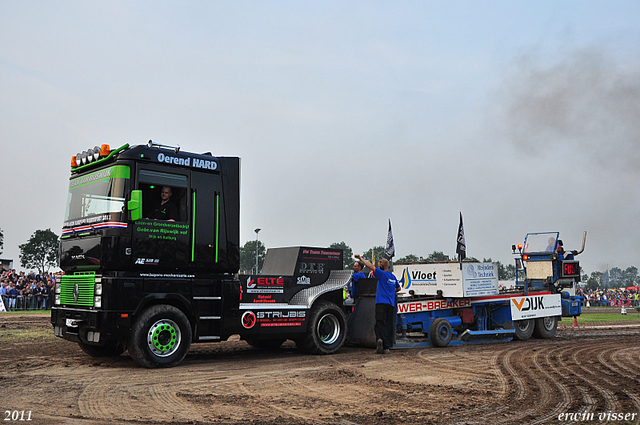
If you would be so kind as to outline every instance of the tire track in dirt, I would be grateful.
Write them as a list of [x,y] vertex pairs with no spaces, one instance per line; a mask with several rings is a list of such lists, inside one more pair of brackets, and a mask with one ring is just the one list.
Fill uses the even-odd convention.
[[[514,415],[509,416],[503,420],[497,421],[500,423],[511,423],[515,420],[519,422],[529,422],[532,418],[539,417],[545,410],[546,406],[550,403],[551,399],[552,388],[545,380],[540,378],[537,372],[529,366],[525,364],[531,362],[536,367],[538,366],[536,358],[537,354],[531,355],[531,351],[536,352],[541,348],[536,346],[536,349],[527,351],[525,358],[520,358],[518,366],[523,373],[527,378],[529,385],[525,387],[525,400],[535,400],[535,403],[531,403],[532,407]],[[533,391],[532,386],[537,387],[537,391]]]
[[[626,366],[617,359],[617,353],[622,350],[618,348],[610,348],[598,354],[598,360],[615,375],[615,382],[610,382],[613,387],[619,387],[620,383],[629,378],[627,373],[637,376],[639,375],[632,369]],[[634,394],[625,388],[622,390],[632,402],[635,411],[640,411],[640,404]],[[609,362],[606,358],[607,353],[610,360]]]
[[[587,351],[591,354],[594,350],[598,350],[602,347],[602,342],[596,342],[586,346],[584,346],[577,350],[572,354],[572,358],[576,365],[584,372],[590,375],[590,379],[583,373],[576,373],[577,377],[585,382],[602,395],[605,405],[603,410],[608,411],[617,411],[618,405],[617,399],[612,391],[597,384],[598,377],[596,373],[582,364],[577,358],[578,354]],[[592,363],[596,366],[599,366],[595,363]],[[602,376],[600,379],[605,380]]]
[[[203,420],[198,411],[192,408],[176,395],[175,381],[170,385],[166,383],[150,385],[146,383],[129,380],[125,383],[120,379],[103,376],[87,383],[84,390],[79,396],[78,405],[82,416],[90,418],[112,418],[120,420],[134,419],[145,420],[152,420],[160,414],[165,417],[181,420]],[[188,384],[189,381],[182,381],[181,384]],[[167,377],[170,381],[173,377]]]
[[[531,422],[531,424],[535,424],[544,423],[554,418],[557,418],[559,414],[568,411],[574,399],[567,387],[556,376],[552,376],[550,372],[555,370],[550,359],[551,358],[556,359],[557,357],[554,353],[563,349],[559,348],[554,348],[556,349],[546,351],[544,355],[546,364],[544,368],[538,358],[540,353],[541,352],[536,352],[533,357],[533,362],[536,368],[543,374],[558,388],[562,396],[562,401],[556,404],[554,408],[546,414]],[[551,401],[551,394],[549,394],[549,401]],[[563,376],[556,372],[553,374]]]
[[[574,399],[574,403],[577,405],[577,409],[572,408],[575,406],[568,406],[566,412],[575,412],[581,415],[586,415],[594,411],[596,405],[596,401],[592,396],[587,388],[575,385],[576,380],[569,375],[575,375],[569,364],[565,362],[564,358],[569,356],[574,349],[574,347],[570,346],[562,349],[557,357],[555,362],[549,362],[549,367],[553,368],[558,375],[574,388],[577,388],[580,397],[578,399]],[[567,423],[577,423],[577,421],[570,421]],[[559,366],[561,367],[556,366],[556,361]],[[583,403],[579,403],[581,399]]]
[[[274,410],[284,415],[302,420],[308,423],[325,425],[329,423],[307,415],[292,411],[292,409],[283,408],[277,403],[273,403],[261,397],[259,398],[253,398],[254,406],[259,408],[264,411],[265,414],[273,414]],[[238,388],[248,396],[253,396],[254,394],[246,385],[245,383],[240,383]]]
[[[451,371],[457,377],[462,380],[471,381],[477,381],[480,379],[495,380],[495,372],[489,368],[478,368],[479,364],[484,362],[484,359],[479,359],[473,354],[462,352],[461,347],[450,347],[451,352],[434,353],[434,351],[446,350],[448,348],[431,348],[419,351],[418,356],[421,360],[432,365],[432,367]],[[485,364],[490,365],[490,358]],[[467,367],[464,365],[473,365],[473,367]]]
[[[526,347],[517,345],[507,349],[502,357],[498,366],[498,370],[504,367],[505,372],[499,372],[507,386],[505,390],[506,395],[498,404],[498,408],[493,407],[490,411],[490,414],[486,414],[481,417],[483,423],[504,423],[512,420],[514,417],[506,412],[512,409],[513,404],[521,404],[525,399],[527,395],[527,387],[519,372],[513,363],[512,358],[515,354],[520,360],[522,357],[521,352],[525,351]],[[497,361],[501,356],[495,356]],[[511,385],[510,382],[514,382],[515,386]],[[526,416],[524,414],[519,417]],[[509,419],[505,419],[508,415]]]

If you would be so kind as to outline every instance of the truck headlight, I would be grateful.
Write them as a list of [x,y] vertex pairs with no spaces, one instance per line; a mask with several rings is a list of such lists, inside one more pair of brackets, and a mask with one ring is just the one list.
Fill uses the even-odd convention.
[[94,299],[94,307],[97,308],[101,308],[101,296],[95,296]]
[[55,294],[59,294],[61,293],[60,282],[56,282],[54,288],[54,292]]
[[55,294],[55,300],[54,298],[55,305],[60,305],[60,294],[58,293]]
[[96,283],[95,286],[95,295],[102,295],[102,284],[100,283]]

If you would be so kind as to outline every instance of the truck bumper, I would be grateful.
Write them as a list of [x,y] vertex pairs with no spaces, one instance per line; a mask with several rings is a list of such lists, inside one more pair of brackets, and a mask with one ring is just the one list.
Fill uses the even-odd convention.
[[[108,341],[121,341],[125,338],[130,326],[130,320],[127,318],[122,318],[121,315],[113,312],[97,311],[92,311],[68,308],[61,308],[53,307],[51,313],[51,322],[54,328],[54,334],[58,337],[71,341],[99,345],[103,345]],[[113,324],[109,326],[105,326],[105,324]]]

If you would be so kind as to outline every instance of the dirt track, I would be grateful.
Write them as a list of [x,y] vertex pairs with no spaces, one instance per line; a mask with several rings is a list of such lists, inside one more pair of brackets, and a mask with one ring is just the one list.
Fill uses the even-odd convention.
[[[332,356],[313,356],[302,354],[289,342],[277,352],[258,351],[240,340],[213,344],[195,344],[182,365],[174,369],[148,370],[136,366],[126,353],[118,358],[105,360],[87,357],[75,344],[57,339],[50,333],[36,332],[50,329],[47,316],[0,315],[0,405],[3,423],[8,411],[31,411],[32,424],[113,424],[128,423],[151,424],[349,424],[481,424],[600,423],[597,415],[611,412],[637,415],[631,421],[615,420],[608,423],[640,423],[640,327],[562,328],[555,339],[469,345],[452,347],[398,350],[387,356],[376,355],[369,349],[347,347]],[[593,414],[593,420],[557,421],[561,413]]]

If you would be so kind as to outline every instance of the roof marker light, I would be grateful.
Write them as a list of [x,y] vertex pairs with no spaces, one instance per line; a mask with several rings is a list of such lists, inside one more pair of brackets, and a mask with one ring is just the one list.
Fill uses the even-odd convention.
[[110,153],[110,146],[107,144],[102,144],[100,150],[100,155],[101,157],[105,157],[109,155]]
[[96,161],[100,158],[100,155],[101,151],[100,147],[96,146],[93,149],[93,160]]
[[71,167],[76,167],[78,166],[77,162],[77,158],[76,156],[72,156],[71,163]]

